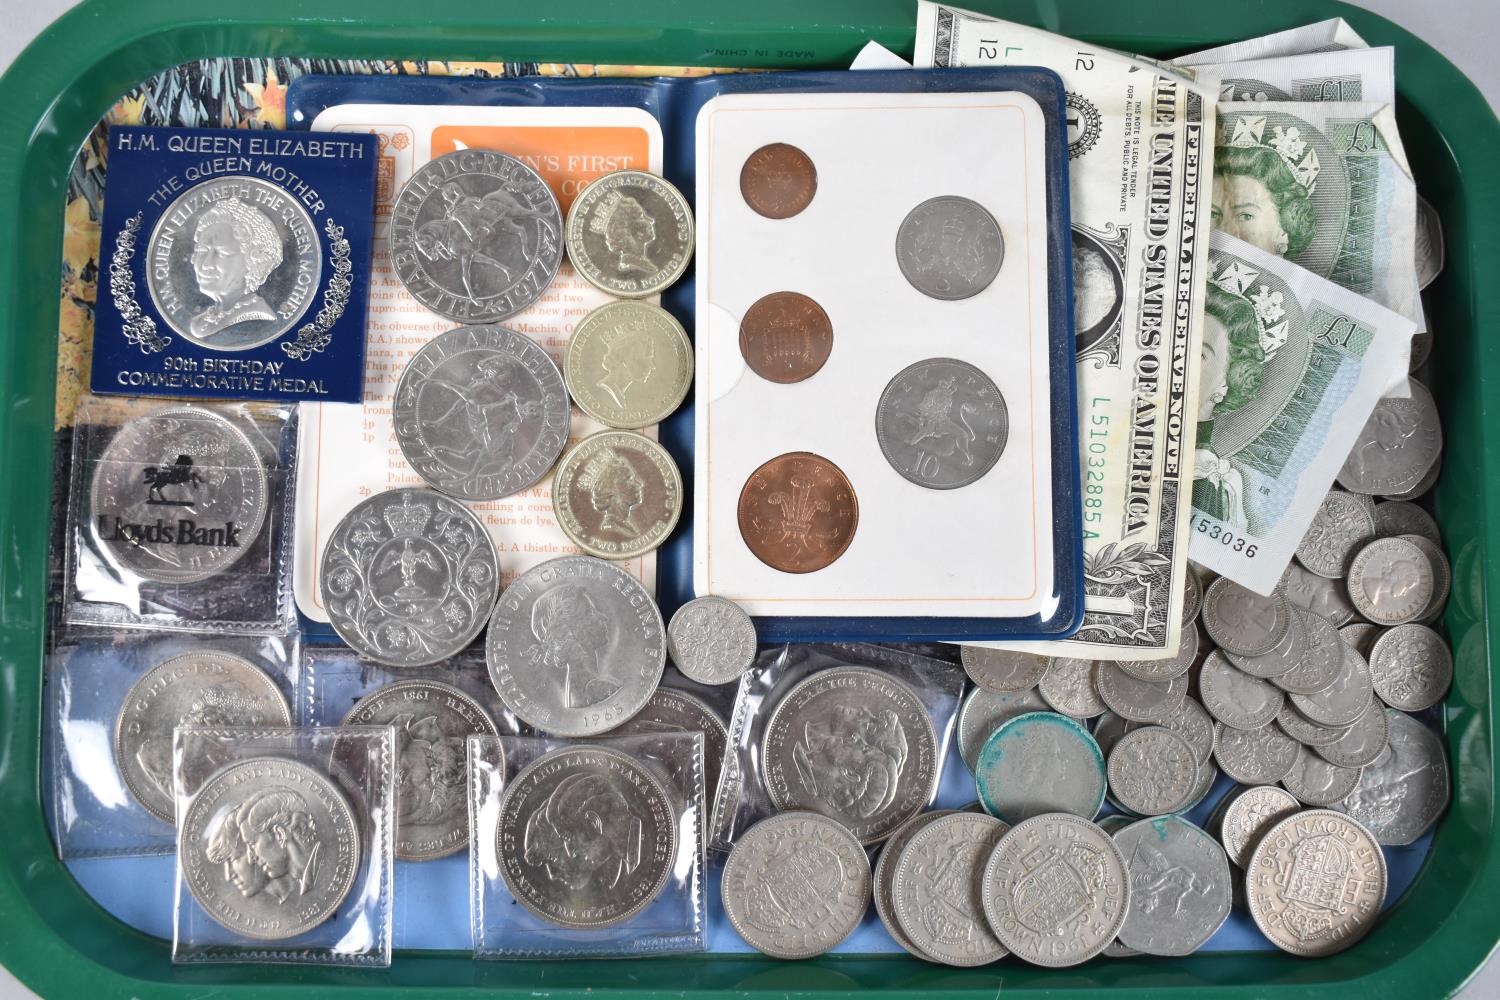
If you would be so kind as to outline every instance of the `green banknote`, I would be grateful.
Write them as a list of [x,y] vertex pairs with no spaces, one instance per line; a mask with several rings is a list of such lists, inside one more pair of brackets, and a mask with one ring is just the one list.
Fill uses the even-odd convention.
[[1205,64],[1195,68],[1218,79],[1220,102],[1361,102],[1378,105],[1392,104],[1395,100],[1394,48],[1385,46],[1284,56],[1246,61]]

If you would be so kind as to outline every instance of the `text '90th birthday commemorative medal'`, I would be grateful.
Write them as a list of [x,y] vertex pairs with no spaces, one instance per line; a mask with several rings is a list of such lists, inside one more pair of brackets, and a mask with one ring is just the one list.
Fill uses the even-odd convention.
[[364,656],[396,667],[424,666],[455,655],[479,634],[494,604],[501,572],[493,543],[479,519],[459,502],[425,489],[399,489],[383,492],[355,506],[336,526],[323,553],[320,571],[320,596],[335,630],[344,641]]
[[378,141],[371,135],[114,126],[110,131],[108,192],[102,222],[101,294],[96,313],[91,387],[94,392],[275,400],[360,401],[363,393],[364,331]]
[[426,308],[457,323],[490,324],[516,314],[542,295],[559,270],[564,244],[562,217],[557,198],[539,174],[515,157],[489,150],[463,149],[437,157],[418,169],[402,188],[393,207],[390,228],[391,263],[406,289]]
[[90,495],[90,523],[95,541],[114,566],[147,579],[165,583],[188,583],[205,580],[236,565],[258,537],[267,512],[269,486],[266,468],[251,441],[237,425],[216,413],[193,405],[164,408],[126,422],[117,432],[93,467]]
[[568,212],[566,239],[569,258],[575,270],[593,285],[610,294],[626,298],[646,297],[663,291],[684,274],[692,255],[694,236],[693,214],[685,198],[673,185],[657,175],[637,170],[621,170],[601,175],[581,191]]

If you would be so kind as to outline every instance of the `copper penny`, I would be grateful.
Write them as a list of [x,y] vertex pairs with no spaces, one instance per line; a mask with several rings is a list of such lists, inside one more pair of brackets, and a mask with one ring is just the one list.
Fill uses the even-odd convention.
[[790,573],[806,573],[822,569],[837,560],[850,545],[858,524],[858,501],[853,486],[840,468],[825,458],[805,451],[780,455],[763,464],[750,476],[742,490],[737,510],[741,534],[752,553],[771,568]]
[[810,158],[799,148],[785,143],[772,143],[759,148],[747,158],[740,175],[740,189],[747,204],[757,213],[770,219],[784,219],[797,215],[809,205],[815,195],[817,187],[816,169]]
[[755,373],[772,382],[787,384],[803,381],[819,371],[830,355],[833,336],[832,326],[826,313],[816,301],[800,293],[784,291],[769,294],[756,301],[746,313],[740,325],[739,342],[741,352],[747,364]]

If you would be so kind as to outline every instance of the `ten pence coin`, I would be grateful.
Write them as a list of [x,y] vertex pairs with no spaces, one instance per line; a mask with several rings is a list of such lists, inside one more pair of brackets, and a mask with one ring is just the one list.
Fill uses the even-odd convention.
[[911,364],[890,380],[877,403],[875,421],[876,438],[888,463],[906,480],[927,489],[948,490],[970,485],[986,475],[1000,458],[1008,438],[1008,410],[1002,393],[985,373],[969,363],[950,358],[931,358]]

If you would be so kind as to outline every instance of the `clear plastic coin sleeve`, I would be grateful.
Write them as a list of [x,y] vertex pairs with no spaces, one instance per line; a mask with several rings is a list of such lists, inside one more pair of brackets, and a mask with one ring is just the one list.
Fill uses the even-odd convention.
[[[712,847],[711,838],[715,825],[717,804],[725,797],[733,797],[737,779],[736,759],[728,740],[728,729],[733,713],[738,688],[737,684],[705,685],[686,677],[675,665],[669,655],[659,688],[682,692],[695,698],[708,707],[724,726],[725,746],[718,767],[714,767],[711,742],[705,733],[705,761],[704,784],[705,806],[705,845]],[[636,718],[633,728],[642,729],[652,725]],[[721,784],[726,782],[729,787],[721,792]]]
[[297,419],[292,404],[200,402],[89,396],[78,405],[73,430],[71,475],[68,486],[63,618],[66,625],[251,634],[281,633],[293,623],[290,583],[292,482]]
[[[792,808],[818,808],[818,802],[778,801],[766,770],[765,747],[769,728],[789,694],[807,709],[787,737],[794,770],[810,776],[813,786],[822,781],[819,800],[844,803],[856,815],[868,815],[890,806],[902,782],[917,782],[905,794],[920,797],[911,812],[933,806],[966,679],[960,666],[901,648],[855,643],[827,644],[790,644],[762,647],[753,667],[740,679],[730,729],[725,773],[738,779],[721,781],[710,845],[714,850],[728,850],[740,834],[770,815]],[[812,688],[799,686],[830,670],[860,669],[876,686],[867,688],[878,700],[866,698],[857,675],[849,675],[820,698],[811,698]],[[915,696],[931,727],[931,744],[920,721],[903,716],[901,702]],[[848,698],[833,693],[836,687],[848,693]]]
[[703,738],[699,732],[663,732],[658,734],[567,740],[545,737],[470,737],[468,741],[470,844],[471,933],[474,956],[481,959],[604,958],[704,951],[707,941],[705,884]]
[[293,726],[298,675],[297,636],[199,636],[177,633],[117,632],[86,636],[52,650],[44,673],[43,790],[59,856],[64,859],[110,856],[168,855],[174,850],[172,767],[172,731],[177,724]]
[[178,727],[174,743],[177,848],[172,954],[175,963],[262,963],[389,967],[392,952],[393,846],[396,771],[395,732],[391,726],[301,727],[293,730]]

